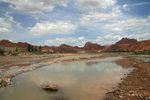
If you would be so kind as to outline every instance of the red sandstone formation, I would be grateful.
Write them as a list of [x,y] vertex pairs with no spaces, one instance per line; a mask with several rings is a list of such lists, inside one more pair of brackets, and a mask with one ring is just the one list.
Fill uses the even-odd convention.
[[[54,53],[52,52],[61,53],[84,53],[95,52],[99,52],[103,51],[101,52],[117,51],[139,51],[150,50],[150,40],[147,40],[138,42],[137,40],[133,39],[124,38],[114,44],[107,47],[105,47],[95,43],[96,44],[88,42],[87,42],[84,47],[81,48],[76,46],[74,47],[69,45],[63,44],[57,47],[53,46],[49,47],[51,46],[43,46],[41,51],[44,52],[49,52]],[[29,44],[25,42],[25,43],[22,42],[14,43],[8,40],[0,40],[0,46],[3,47],[11,47],[25,49],[27,50]],[[37,46],[30,45],[34,47],[40,48]]]
[[137,41],[133,39],[129,39],[125,38],[126,39],[123,39],[118,42],[117,42],[114,44],[107,47],[102,50],[103,52],[114,51],[139,51],[150,50],[150,40],[148,40],[137,42]]
[[138,42],[136,41],[138,40],[134,39],[122,38],[120,41],[116,42],[117,45],[122,44],[126,44]]
[[88,42],[87,42],[83,48],[86,52],[97,52],[102,49],[105,47],[98,44],[94,43],[96,44]]

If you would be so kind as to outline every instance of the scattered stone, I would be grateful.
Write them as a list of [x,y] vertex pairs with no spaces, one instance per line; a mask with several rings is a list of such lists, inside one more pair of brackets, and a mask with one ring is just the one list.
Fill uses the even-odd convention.
[[150,63],[150,60],[149,59],[145,59],[144,62],[145,63]]
[[123,96],[119,95],[119,98],[123,98]]
[[145,88],[141,87],[139,87],[139,90],[145,90]]
[[147,95],[140,94],[139,97],[143,100],[150,100],[150,97]]
[[52,85],[48,85],[42,88],[45,90],[52,91],[58,91],[58,88],[56,86]]
[[0,87],[5,86],[6,86],[10,83],[11,79],[9,78],[0,78]]

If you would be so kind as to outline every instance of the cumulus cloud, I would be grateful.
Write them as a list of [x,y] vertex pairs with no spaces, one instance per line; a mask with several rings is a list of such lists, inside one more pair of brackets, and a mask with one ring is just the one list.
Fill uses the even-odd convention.
[[20,28],[22,28],[21,24],[15,21],[14,20],[12,16],[11,17],[9,12],[6,12],[4,15],[4,17],[0,17],[0,32],[3,33],[8,33],[13,31],[13,27]]
[[129,6],[139,6],[146,5],[150,5],[150,2],[137,2],[139,3],[134,3]]
[[137,28],[142,28],[148,26],[150,26],[150,15],[148,18],[144,19],[140,19],[134,18],[132,19],[122,20],[112,24],[106,24],[104,27],[105,30],[108,30],[113,32],[117,32],[128,31],[128,30],[133,31],[139,29]]
[[128,4],[125,4],[122,6],[124,10],[129,11],[130,11],[130,8]]
[[81,22],[81,25],[90,25],[91,23],[95,23],[93,24],[97,23],[109,21],[115,19],[120,16],[122,15],[122,14],[119,8],[120,8],[118,5],[117,7],[113,7],[112,10],[112,12],[111,13],[107,13],[95,12],[90,12],[87,14],[85,14],[81,15],[81,20],[80,18]]
[[65,43],[66,44],[77,46],[82,47],[87,41],[88,40],[84,37],[73,38],[69,37],[70,38],[60,38],[52,39],[44,41],[45,42],[41,44],[52,46],[58,46]]
[[46,22],[36,23],[35,26],[29,28],[29,33],[33,35],[34,36],[40,36],[48,34],[54,35],[55,34],[60,34],[58,35],[64,34],[68,34],[73,32],[77,27],[77,26],[69,22],[58,21],[56,22]]
[[99,9],[105,9],[109,7],[114,5],[115,3],[116,5],[116,0],[75,0],[76,5],[78,5],[82,10],[83,11],[89,11]]
[[142,40],[146,40],[150,39],[150,32],[148,33],[136,34],[127,35],[126,37],[130,38],[134,38],[140,41]]
[[98,43],[102,45],[109,45],[114,43],[120,40],[122,37],[121,35],[108,34],[104,36],[103,37],[99,36],[98,36],[94,42],[97,43]]
[[0,17],[0,32],[5,33],[11,32],[12,31],[11,27],[12,27],[10,22],[9,22],[4,18]]
[[69,0],[1,0],[5,2],[11,3],[11,5],[9,7],[17,10],[31,13],[42,13],[44,11],[52,11],[56,5],[62,6],[66,7],[67,5],[67,1]]
[[124,3],[123,8],[127,8],[128,6],[129,5],[125,4]]
[[98,43],[102,45],[109,45],[113,44],[118,41],[125,37],[128,38],[133,38],[138,40],[139,41],[146,40],[150,39],[150,33],[144,33],[140,34],[135,33],[131,34],[108,34],[104,36],[98,36],[95,41],[92,42]]

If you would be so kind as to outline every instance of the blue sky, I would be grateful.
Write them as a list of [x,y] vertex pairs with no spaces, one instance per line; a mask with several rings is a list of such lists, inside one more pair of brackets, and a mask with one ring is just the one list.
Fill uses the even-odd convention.
[[0,0],[0,39],[7,39],[16,42],[22,41],[23,42],[27,42],[38,45],[47,45],[51,46],[53,45],[58,46],[63,43],[75,46],[82,46],[88,41],[96,43],[103,45],[110,45],[124,37],[134,38],[140,41],[150,39],[150,0]]

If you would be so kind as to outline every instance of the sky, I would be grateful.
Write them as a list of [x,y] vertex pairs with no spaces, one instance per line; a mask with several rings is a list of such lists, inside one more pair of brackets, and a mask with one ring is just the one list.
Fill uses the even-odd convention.
[[146,40],[150,39],[150,0],[0,0],[0,40],[5,39],[10,40],[14,42],[28,42],[32,44],[39,45],[60,46],[58,45],[65,43],[74,46],[78,46],[82,47],[87,41],[104,45],[109,45],[114,43],[124,37],[130,38],[134,38],[140,41],[142,40]]

